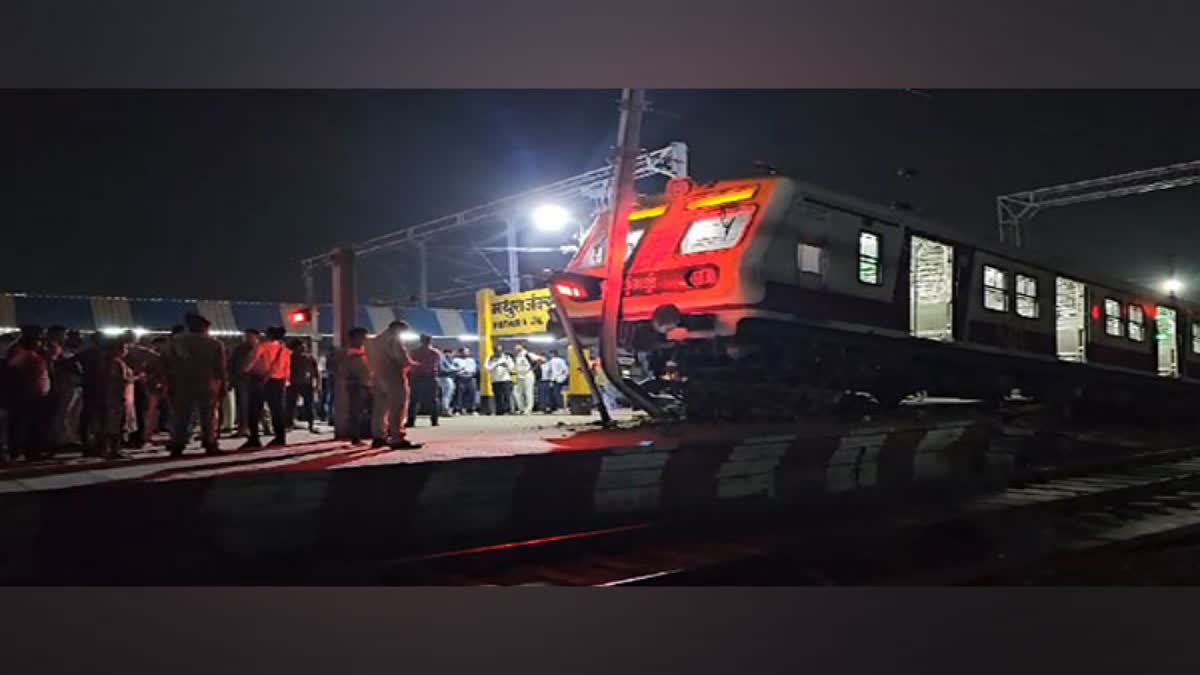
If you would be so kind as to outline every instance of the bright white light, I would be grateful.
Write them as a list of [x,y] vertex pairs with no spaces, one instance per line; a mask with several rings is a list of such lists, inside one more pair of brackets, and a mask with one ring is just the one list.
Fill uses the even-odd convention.
[[475,342],[479,339],[477,335],[471,334],[463,334],[458,336],[458,340],[462,342]]
[[546,335],[536,335],[528,338],[528,341],[532,343],[552,343],[556,342],[556,338],[554,336]]
[[557,232],[562,230],[570,221],[570,215],[568,211],[560,205],[554,204],[543,204],[534,209],[532,213],[532,219],[535,226],[540,230],[548,232]]
[[136,337],[140,338],[146,335],[151,332],[144,328],[138,327],[133,329],[133,332]]
[[406,331],[400,334],[400,340],[407,342],[415,341],[419,339],[419,334],[414,332]]
[[1178,293],[1183,289],[1183,285],[1182,281],[1176,278],[1169,278],[1163,282],[1162,287],[1165,292],[1175,294],[1173,293]]
[[115,336],[122,335],[125,331],[125,329],[117,327],[104,327],[99,330],[100,333],[107,336]]

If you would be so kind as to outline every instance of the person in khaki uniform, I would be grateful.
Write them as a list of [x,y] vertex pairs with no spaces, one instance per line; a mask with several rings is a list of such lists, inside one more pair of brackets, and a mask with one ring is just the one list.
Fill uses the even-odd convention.
[[183,453],[189,439],[193,411],[199,414],[203,448],[209,454],[219,454],[217,439],[217,404],[227,385],[226,356],[224,344],[209,335],[210,322],[198,314],[189,314],[186,318],[187,331],[173,335],[163,349],[163,366],[170,393],[171,413],[171,439],[167,447],[175,457]]
[[408,324],[401,321],[394,321],[381,333],[368,341],[366,347],[367,357],[372,376],[371,390],[372,396],[372,434],[374,438],[372,447],[378,448],[387,445],[394,449],[413,449],[422,447],[406,439],[405,426],[409,401],[409,388],[408,375],[410,368],[416,365],[402,342],[402,335],[409,330]]

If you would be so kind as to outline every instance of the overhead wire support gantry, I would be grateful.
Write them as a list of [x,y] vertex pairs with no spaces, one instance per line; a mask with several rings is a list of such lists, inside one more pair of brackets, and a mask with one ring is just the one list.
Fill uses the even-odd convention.
[[1063,184],[999,196],[996,203],[1000,240],[1020,248],[1025,242],[1025,225],[1039,213],[1045,209],[1188,186],[1200,183],[1200,160]]

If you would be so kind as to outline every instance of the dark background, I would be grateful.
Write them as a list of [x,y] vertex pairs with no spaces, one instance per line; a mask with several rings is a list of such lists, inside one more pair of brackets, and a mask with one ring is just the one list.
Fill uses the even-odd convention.
[[[278,300],[302,298],[298,260],[342,242],[360,240],[603,165],[615,138],[617,90],[556,91],[16,91],[0,94],[3,249],[0,253],[0,288],[11,291]],[[651,149],[679,139],[689,143],[692,175],[703,180],[752,173],[754,161],[767,161],[786,173],[886,203],[901,201],[954,227],[995,239],[994,197],[1001,193],[1194,159],[1200,151],[1200,91],[970,91],[888,90],[699,91],[653,90],[642,145]],[[1124,277],[1150,283],[1165,275],[1168,252],[1176,252],[1183,277],[1194,271],[1189,255],[1200,241],[1195,223],[1200,187],[1048,211],[1029,229],[1034,248]],[[481,225],[444,238],[432,251],[432,289],[488,268],[469,246],[504,244],[495,225]],[[412,257],[402,251],[363,263],[362,296],[406,299],[417,291]],[[562,263],[563,255],[523,257],[525,270]],[[523,245],[558,244],[562,240],[529,232]],[[912,179],[896,176],[901,166],[918,170]],[[503,253],[492,257],[503,270]]]
[[[609,12],[562,2],[391,3],[344,0],[314,11],[303,2],[175,3],[13,0],[0,6],[0,82],[8,86],[74,87],[619,86],[932,86],[1197,86],[1194,2],[1111,5],[1028,0],[1003,3],[841,2],[820,7],[794,2],[640,2]],[[5,589],[6,663],[72,673],[108,660],[128,670],[191,672],[237,669],[379,671],[389,666],[434,672],[736,672],[750,666],[761,672],[1072,672],[1194,672],[1194,652],[1191,638],[1195,599],[1181,589],[816,590],[684,589],[597,595],[574,590],[374,589],[251,590],[247,589]],[[6,123],[20,108],[7,96],[0,104],[0,158],[5,161],[0,272],[31,287],[35,268],[73,290],[100,286],[99,273],[78,274],[39,252],[70,250],[81,237],[31,232],[8,204],[21,195],[8,167],[23,171],[28,158],[10,151],[27,129]],[[1178,104],[1149,102],[1138,122],[1120,126],[1117,138],[1155,132],[1170,159],[1196,156],[1187,124],[1159,124],[1193,116]],[[1128,204],[1139,217],[1101,243],[1118,257],[1123,240],[1159,242],[1140,222],[1163,195],[1097,205],[1104,210]],[[1077,141],[1055,149],[1036,130],[1017,124],[1009,134],[1035,138],[1027,165],[1035,169],[1085,153]],[[952,169],[958,193],[995,163],[993,154],[964,151]],[[1084,106],[1061,116],[1071,133],[1101,112]],[[1072,167],[1043,182],[1023,173],[1010,179],[1019,188],[1078,176]],[[1036,118],[1045,110],[1017,94],[1009,107]],[[37,252],[9,253],[16,239],[50,241]],[[707,161],[701,138],[690,140],[696,172]],[[209,276],[226,278],[251,272],[217,263]],[[1186,189],[1168,198],[1183,200],[1181,222],[1191,213]],[[992,193],[987,193],[979,216],[990,223]],[[229,282],[247,298],[268,293]],[[127,246],[110,266],[130,264]],[[615,93],[601,101],[610,121]],[[846,137],[834,128],[809,135]],[[629,38],[612,48],[616,31]],[[548,48],[529,49],[535,37]],[[179,281],[203,284],[187,273]]]

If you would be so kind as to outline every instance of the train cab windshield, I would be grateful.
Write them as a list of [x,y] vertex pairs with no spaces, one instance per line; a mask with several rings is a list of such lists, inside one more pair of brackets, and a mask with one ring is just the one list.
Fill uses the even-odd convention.
[[[604,264],[607,247],[607,212],[597,216],[583,239],[583,247],[570,267],[578,269],[594,269]],[[627,259],[631,258],[637,250],[639,244],[645,234],[666,210],[665,204],[644,208],[639,208],[630,214],[630,227],[626,239],[626,251]]]

